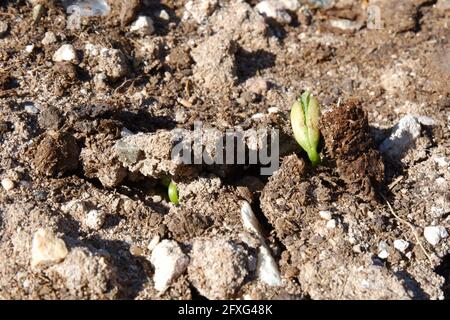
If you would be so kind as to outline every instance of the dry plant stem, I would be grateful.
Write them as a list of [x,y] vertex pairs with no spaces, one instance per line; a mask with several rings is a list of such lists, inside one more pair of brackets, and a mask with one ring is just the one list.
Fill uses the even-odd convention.
[[410,222],[398,216],[393,209],[391,205],[384,195],[382,195],[382,196],[386,202],[392,214],[396,219],[410,227],[416,239],[417,243],[420,247],[429,261],[432,266],[433,262],[432,264],[432,259],[430,256],[427,252],[420,239],[417,233],[415,226]]

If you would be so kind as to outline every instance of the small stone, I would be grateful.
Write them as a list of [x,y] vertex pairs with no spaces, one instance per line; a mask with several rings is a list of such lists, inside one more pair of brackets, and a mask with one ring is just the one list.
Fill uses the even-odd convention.
[[388,255],[389,257],[389,252],[386,250],[382,250],[378,253],[378,257],[381,259],[387,259]]
[[260,120],[264,118],[265,116],[265,114],[263,113],[257,113],[253,115],[252,114],[251,119],[256,120]]
[[135,22],[131,25],[130,30],[130,31],[138,33],[144,35],[151,35],[155,30],[153,23],[153,21],[150,17],[146,16],[139,16]]
[[11,191],[10,190],[14,189],[15,185],[13,181],[11,179],[7,178],[3,179],[2,179],[1,183],[2,187],[7,191]]
[[57,42],[57,40],[56,36],[54,32],[49,31],[45,33],[44,37],[41,42],[44,45],[49,45],[53,43]]
[[286,8],[283,3],[277,0],[265,0],[260,2],[255,6],[255,10],[262,15],[266,16],[266,17],[275,19],[278,22],[287,24],[291,23],[292,19],[288,12],[287,13]]
[[332,213],[329,211],[319,211],[319,216],[323,219],[328,221],[332,219]]
[[266,284],[270,286],[280,286],[282,283],[281,276],[276,262],[267,246],[263,244],[259,248],[258,256],[257,261],[257,274],[259,279]]
[[300,4],[299,0],[280,0],[280,1],[282,4],[287,10],[294,11],[298,10],[300,8]]
[[61,239],[57,238],[55,234],[51,230],[47,229],[39,228],[35,233],[33,237],[32,243],[31,256],[31,266],[34,267],[42,265],[48,265],[58,263],[62,261],[67,256],[68,252],[65,242]]
[[28,45],[25,47],[25,51],[28,53],[32,53],[34,49],[34,45],[32,43],[31,45]]
[[185,271],[189,263],[189,257],[183,253],[177,242],[170,240],[163,240],[153,249],[150,260],[155,269],[154,278],[153,277],[155,289],[162,293],[165,292],[172,282]]
[[94,230],[100,230],[103,225],[105,221],[106,215],[104,211],[100,210],[90,210],[87,214],[84,222],[87,227]]
[[362,28],[363,24],[361,22],[353,21],[346,19],[333,19],[329,21],[330,25],[334,28],[337,28],[343,30],[356,31]]
[[262,240],[263,234],[261,230],[261,227],[250,205],[247,201],[243,201],[241,208],[241,217],[242,223],[245,229],[261,238]]
[[166,12],[168,11],[162,10],[161,10],[158,15],[159,18],[165,21],[169,21],[170,19],[170,17],[168,13]]
[[333,219],[329,220],[326,224],[326,227],[329,229],[334,229],[336,227],[336,223],[337,224],[335,219]]
[[160,237],[159,235],[155,235],[149,243],[147,247],[150,252],[152,252],[156,246],[160,241]]
[[272,107],[268,108],[268,113],[271,114],[275,114],[280,112],[279,108],[275,107]]
[[442,226],[429,226],[424,228],[424,236],[427,241],[432,245],[434,246],[438,244],[441,240],[441,239],[446,238],[448,237],[448,233],[444,227]]
[[159,203],[163,200],[162,196],[158,195],[154,195],[153,197],[152,195],[152,201],[155,203]]
[[39,113],[39,109],[32,104],[26,104],[24,107],[24,109],[27,113],[32,114],[37,114]]
[[394,242],[394,248],[403,253],[404,252],[406,251],[409,246],[409,242],[402,239],[396,239]]
[[0,21],[0,38],[5,36],[8,30],[8,24],[6,22],[2,21]]
[[421,126],[417,119],[413,116],[407,115],[400,120],[398,124],[394,127],[390,136],[386,139],[383,142],[380,146],[380,151],[385,155],[392,159],[399,160],[405,155],[408,150],[414,146],[416,139],[420,136],[421,132]]
[[57,50],[53,56],[53,61],[58,62],[74,62],[78,59],[77,58],[76,52],[72,44],[64,44]]

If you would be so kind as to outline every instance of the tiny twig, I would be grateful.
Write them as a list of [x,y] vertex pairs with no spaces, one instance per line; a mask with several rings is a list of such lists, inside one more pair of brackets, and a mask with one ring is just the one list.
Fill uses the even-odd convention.
[[386,198],[384,195],[380,195],[383,197],[387,204],[390,210],[390,211],[395,218],[401,222],[409,226],[411,229],[418,244],[422,250],[425,255],[428,259],[431,264],[433,264],[432,259],[421,242],[416,230],[415,226],[410,222],[398,216],[393,209],[390,203]]
[[403,178],[403,176],[400,176],[396,178],[388,187],[389,190],[392,190]]

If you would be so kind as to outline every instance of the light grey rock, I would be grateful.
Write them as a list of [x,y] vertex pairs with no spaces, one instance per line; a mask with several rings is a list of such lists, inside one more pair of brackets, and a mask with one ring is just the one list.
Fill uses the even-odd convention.
[[53,56],[53,61],[58,62],[76,62],[77,58],[77,55],[74,47],[70,44],[64,44],[57,50]]
[[446,229],[442,226],[429,226],[424,228],[424,236],[425,238],[431,245],[436,246],[443,239],[448,237],[448,233]]
[[153,277],[155,289],[162,293],[166,291],[172,282],[185,271],[189,263],[189,257],[183,253],[177,242],[170,240],[163,240],[156,245],[152,251],[150,260],[155,269],[154,277]]
[[401,160],[409,149],[414,147],[416,139],[420,136],[421,132],[421,126],[417,118],[411,115],[407,115],[401,119],[397,125],[393,128],[392,132],[388,138],[386,138],[380,146],[380,151],[386,156],[392,159],[397,160]]

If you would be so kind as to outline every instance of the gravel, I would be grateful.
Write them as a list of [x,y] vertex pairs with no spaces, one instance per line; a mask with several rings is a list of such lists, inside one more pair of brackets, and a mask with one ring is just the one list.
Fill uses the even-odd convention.
[[155,246],[152,252],[150,260],[155,269],[153,280],[155,289],[162,293],[162,292],[166,291],[172,282],[185,271],[189,263],[189,257],[184,254],[176,241],[168,240],[163,240]]
[[8,178],[4,178],[3,180],[2,178],[1,184],[4,189],[4,190],[9,191],[13,189],[14,189],[15,185],[13,181],[12,180]]
[[53,57],[53,61],[58,62],[76,62],[77,58],[77,55],[74,47],[70,44],[64,44],[54,53]]
[[153,21],[150,17],[146,16],[139,16],[135,22],[131,25],[130,30],[131,32],[135,32],[142,35],[151,35],[155,30],[154,26]]
[[393,128],[392,132],[388,138],[384,140],[380,146],[380,150],[383,154],[392,159],[397,160],[401,160],[409,149],[413,148],[416,140],[421,134],[421,126],[417,118],[411,115],[407,115],[401,119],[397,125]]
[[68,255],[68,250],[64,241],[60,239],[50,230],[41,228],[36,231],[33,237],[32,243],[31,256],[31,266],[34,267],[44,265],[48,265],[58,263],[62,261]]
[[448,237],[448,233],[446,229],[442,226],[429,226],[424,228],[424,236],[425,238],[431,245],[436,246],[443,239]]
[[403,253],[407,250],[409,246],[409,242],[402,239],[396,239],[394,242],[394,248]]

